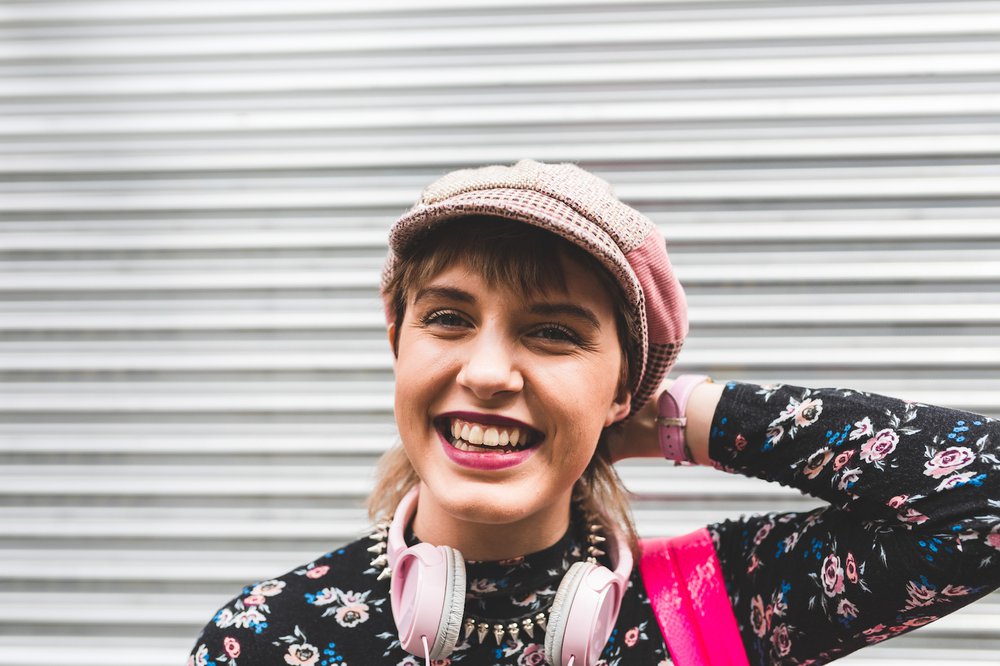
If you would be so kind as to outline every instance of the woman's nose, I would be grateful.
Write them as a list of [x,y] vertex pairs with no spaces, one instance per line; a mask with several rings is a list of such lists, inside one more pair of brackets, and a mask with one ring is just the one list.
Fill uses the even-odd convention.
[[514,355],[509,345],[505,342],[485,336],[469,346],[468,354],[457,378],[458,383],[473,392],[478,398],[485,400],[493,398],[500,394],[520,391],[523,387],[523,377],[514,360]]

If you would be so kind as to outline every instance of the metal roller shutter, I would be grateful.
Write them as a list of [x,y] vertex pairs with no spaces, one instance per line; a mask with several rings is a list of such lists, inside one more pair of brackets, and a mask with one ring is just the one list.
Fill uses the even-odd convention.
[[[448,169],[527,158],[578,162],[613,182],[621,196],[660,223],[690,297],[693,328],[680,369],[736,378],[852,386],[1000,415],[1000,2],[737,0],[595,2],[586,0],[341,1],[41,1],[0,3],[0,666],[181,664],[199,628],[242,582],[274,575],[360,533],[373,460],[393,439],[390,366],[376,291],[386,228],[432,178]],[[812,506],[794,493],[707,470],[622,464],[644,533],[677,532],[742,512]],[[1000,595],[848,661],[855,664],[996,663],[1000,643]]]

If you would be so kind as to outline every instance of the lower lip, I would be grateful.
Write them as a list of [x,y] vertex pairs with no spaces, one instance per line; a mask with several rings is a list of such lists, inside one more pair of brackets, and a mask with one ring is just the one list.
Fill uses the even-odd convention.
[[519,465],[533,455],[537,447],[503,453],[487,453],[463,451],[452,446],[442,433],[438,432],[445,454],[454,462],[461,466],[473,469],[490,471],[504,469]]

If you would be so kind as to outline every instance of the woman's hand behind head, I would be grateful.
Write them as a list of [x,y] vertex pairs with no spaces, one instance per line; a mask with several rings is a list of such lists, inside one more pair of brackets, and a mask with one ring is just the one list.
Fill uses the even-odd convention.
[[[659,396],[671,387],[674,379],[666,378],[652,399],[622,425],[618,426],[619,432],[609,433],[608,441],[612,463],[626,458],[641,457],[662,458],[657,423]],[[711,464],[708,448],[709,434],[714,413],[725,384],[713,383],[703,383],[694,388],[687,403],[684,415],[687,419],[687,425],[684,431],[686,444],[690,451],[693,463],[706,465]]]
[[621,425],[614,426],[608,434],[607,439],[612,462],[616,462],[628,458],[663,458],[659,445],[656,420],[657,414],[657,404],[659,395],[673,383],[672,379],[666,378],[653,398]]

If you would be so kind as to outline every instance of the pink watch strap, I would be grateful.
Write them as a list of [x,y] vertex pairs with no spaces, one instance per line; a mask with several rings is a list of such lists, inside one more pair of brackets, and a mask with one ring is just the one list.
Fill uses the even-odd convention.
[[674,382],[670,388],[662,393],[658,401],[658,415],[657,419],[659,443],[664,458],[680,462],[691,461],[691,456],[685,444],[685,435],[686,423],[685,410],[690,396],[696,387],[705,382],[711,382],[710,377],[703,375],[681,375]]

